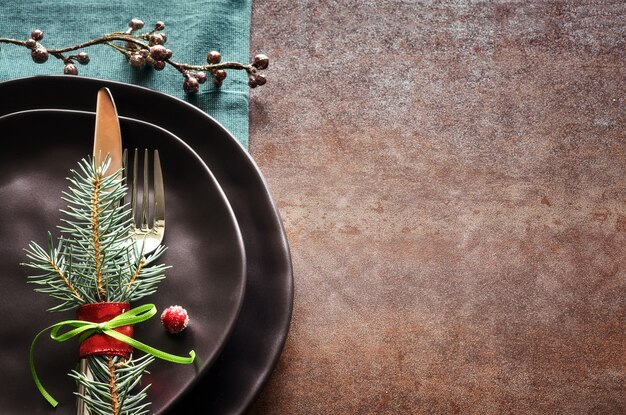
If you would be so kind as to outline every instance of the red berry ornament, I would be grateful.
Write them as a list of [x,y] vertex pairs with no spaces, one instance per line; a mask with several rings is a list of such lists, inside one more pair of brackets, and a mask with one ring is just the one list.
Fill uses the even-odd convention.
[[165,309],[161,315],[161,321],[165,328],[171,333],[178,333],[185,329],[189,322],[189,317],[186,310],[182,307],[178,305],[174,305],[169,307]]

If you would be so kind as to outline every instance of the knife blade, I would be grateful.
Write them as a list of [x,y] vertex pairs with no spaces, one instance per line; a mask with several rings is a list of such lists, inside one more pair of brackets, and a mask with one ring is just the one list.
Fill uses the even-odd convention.
[[122,165],[122,146],[120,126],[116,107],[113,98],[109,89],[105,87],[99,90],[97,94],[96,109],[96,115],[94,139],[93,155],[97,163],[100,165],[108,154],[111,160],[108,168],[104,174],[109,175],[121,169]]
[[[110,164],[104,173],[105,177],[118,171],[122,168],[122,159],[123,155],[120,125],[117,110],[111,93],[108,88],[104,87],[97,92],[96,107],[96,114],[94,138],[93,157],[98,165],[102,163],[108,155],[110,158]],[[77,401],[77,415],[90,415],[87,409],[83,399],[79,397]],[[86,376],[91,377],[86,358],[80,359],[80,372]],[[78,390],[79,395],[85,395],[85,387],[80,383]]]

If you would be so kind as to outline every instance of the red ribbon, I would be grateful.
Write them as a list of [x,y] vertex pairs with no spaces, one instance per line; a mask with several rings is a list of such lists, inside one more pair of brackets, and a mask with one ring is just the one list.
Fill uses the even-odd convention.
[[[129,358],[133,350],[132,346],[125,343],[105,334],[98,333],[92,335],[84,340],[79,347],[79,357],[82,358],[92,355],[115,355]],[[123,302],[105,302],[101,303],[86,304],[79,307],[77,311],[77,319],[97,323],[106,322],[123,313],[130,310],[130,304]],[[130,337],[133,337],[133,327],[130,325],[115,328],[114,330]]]

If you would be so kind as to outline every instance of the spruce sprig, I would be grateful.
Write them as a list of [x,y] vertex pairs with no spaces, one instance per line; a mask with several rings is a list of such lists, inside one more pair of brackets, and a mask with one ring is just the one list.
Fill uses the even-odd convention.
[[89,371],[93,377],[89,377],[76,371],[71,371],[70,376],[85,387],[85,395],[79,395],[85,402],[89,413],[93,415],[143,415],[148,413],[149,403],[144,403],[149,385],[134,393],[130,393],[140,387],[141,378],[148,365],[154,361],[154,357],[145,355],[136,359],[127,360],[117,356],[92,356],[89,360]]
[[[64,214],[59,229],[61,234],[56,244],[52,235],[48,231],[48,249],[44,248],[34,241],[25,249],[28,262],[21,265],[37,272],[28,276],[28,282],[35,285],[35,291],[47,294],[60,302],[48,311],[60,311],[74,309],[84,304],[103,302],[133,302],[155,292],[160,281],[165,278],[164,272],[168,267],[155,261],[166,251],[163,245],[149,255],[143,255],[143,246],[132,241],[131,232],[134,223],[127,205],[123,203],[127,190],[123,182],[122,170],[109,175],[104,175],[111,163],[108,157],[99,165],[92,156],[78,162],[78,168],[71,170],[68,190],[63,192],[62,198],[69,205],[60,211]],[[69,375],[85,387],[85,393],[80,395],[92,415],[142,415],[148,412],[149,403],[145,402],[147,387],[140,388],[141,377],[154,358],[149,355],[126,359],[120,356],[88,356],[89,376],[73,370]]]
[[36,285],[35,291],[45,293],[61,301],[49,311],[62,311],[75,308],[86,303],[105,302],[128,302],[135,301],[155,292],[159,282],[164,279],[167,266],[155,263],[166,248],[162,246],[149,255],[143,256],[141,244],[134,244],[130,236],[133,220],[127,205],[121,203],[128,189],[123,183],[121,171],[107,176],[103,175],[111,161],[107,159],[98,166],[92,157],[80,161],[78,170],[71,170],[69,190],[63,192],[62,199],[68,203],[68,207],[60,211],[65,215],[59,228],[61,235],[55,247],[52,235],[48,233],[48,250],[33,241],[25,251],[30,262],[22,264],[39,272],[29,276],[29,282]]

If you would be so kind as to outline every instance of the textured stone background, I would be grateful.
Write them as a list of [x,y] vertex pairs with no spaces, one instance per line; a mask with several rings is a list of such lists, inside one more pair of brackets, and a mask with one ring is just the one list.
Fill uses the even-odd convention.
[[622,0],[548,1],[302,1],[254,0],[251,51],[267,53],[272,59],[267,86],[251,91],[251,153],[264,174],[281,213],[292,249],[295,284],[294,316],[285,349],[274,374],[251,409],[250,414],[507,414],[625,414],[626,406],[626,5]]

